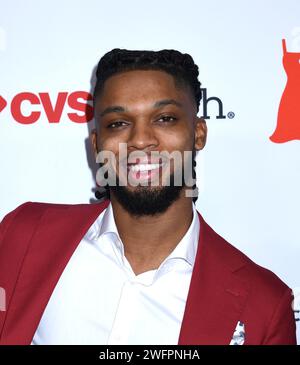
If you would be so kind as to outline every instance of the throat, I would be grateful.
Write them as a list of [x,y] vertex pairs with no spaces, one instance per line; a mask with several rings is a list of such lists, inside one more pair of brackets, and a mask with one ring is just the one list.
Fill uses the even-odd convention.
[[125,255],[136,275],[146,271],[157,269],[176,247],[188,230],[193,218],[193,206],[192,200],[183,196],[169,207],[166,212],[158,215],[150,216],[133,216],[127,211],[123,207],[117,200],[111,199],[115,221],[119,235],[124,245],[124,249]]
[[129,263],[135,275],[137,275],[153,270],[157,270],[165,259],[167,257],[168,257],[174,248],[172,244],[167,250],[162,250],[162,247],[158,246],[156,250],[152,247],[144,250],[140,249],[136,251],[129,251],[125,249],[125,256]]

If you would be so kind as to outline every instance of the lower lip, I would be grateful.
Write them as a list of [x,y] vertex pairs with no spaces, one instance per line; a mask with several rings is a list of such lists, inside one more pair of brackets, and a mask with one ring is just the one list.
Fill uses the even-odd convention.
[[162,173],[162,166],[163,168],[162,164],[161,166],[155,169],[149,170],[139,171],[133,172],[132,170],[128,169],[128,174],[130,177],[130,181],[133,182],[139,183],[147,181],[148,183],[149,181],[152,182],[157,181],[157,179]]

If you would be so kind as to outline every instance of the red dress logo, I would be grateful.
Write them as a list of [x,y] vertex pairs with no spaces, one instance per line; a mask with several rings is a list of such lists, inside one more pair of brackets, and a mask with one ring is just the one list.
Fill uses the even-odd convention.
[[277,124],[276,129],[270,138],[271,141],[277,143],[282,143],[294,140],[300,140],[300,53],[291,52],[287,52],[285,39],[282,40],[283,54],[283,65],[287,75],[287,83],[281,98],[278,113]]

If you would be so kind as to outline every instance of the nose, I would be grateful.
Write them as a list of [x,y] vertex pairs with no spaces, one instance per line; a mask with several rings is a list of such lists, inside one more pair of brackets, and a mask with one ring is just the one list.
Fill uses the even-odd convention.
[[158,146],[159,142],[150,123],[146,121],[137,121],[134,125],[131,131],[128,142],[128,148],[131,150],[150,150]]

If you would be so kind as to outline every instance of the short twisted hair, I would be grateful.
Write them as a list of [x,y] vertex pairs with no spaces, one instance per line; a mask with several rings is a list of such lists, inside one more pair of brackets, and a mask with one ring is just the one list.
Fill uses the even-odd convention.
[[104,84],[107,79],[115,74],[122,72],[134,70],[161,70],[173,76],[177,87],[185,86],[190,88],[191,93],[194,98],[198,112],[201,99],[201,84],[198,79],[199,72],[198,67],[194,62],[193,58],[187,53],[184,54],[176,50],[170,49],[171,50],[166,49],[158,51],[140,50],[131,50],[115,48],[104,55],[99,61],[96,73],[97,80],[94,91],[94,101],[101,92],[103,88]]

